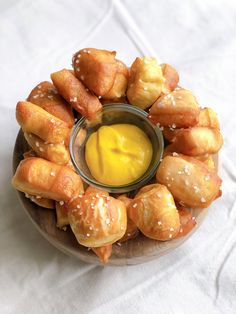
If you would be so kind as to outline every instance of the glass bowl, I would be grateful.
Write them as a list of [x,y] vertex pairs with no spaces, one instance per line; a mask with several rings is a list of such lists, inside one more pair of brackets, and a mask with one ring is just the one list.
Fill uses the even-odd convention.
[[[159,127],[153,125],[148,119],[145,111],[135,106],[127,104],[117,103],[103,105],[103,110],[97,120],[92,122],[83,117],[77,123],[74,127],[71,135],[69,147],[72,162],[77,172],[86,183],[97,188],[105,190],[112,193],[123,193],[138,189],[145,184],[150,181],[153,176],[154,176],[161,158],[162,158],[164,143],[162,133]],[[136,125],[146,133],[152,143],[153,153],[152,159],[146,172],[138,179],[126,185],[116,186],[103,184],[95,179],[91,174],[85,160],[85,146],[88,139],[92,133],[97,131],[99,127],[106,125],[119,124],[124,124],[124,123]]]

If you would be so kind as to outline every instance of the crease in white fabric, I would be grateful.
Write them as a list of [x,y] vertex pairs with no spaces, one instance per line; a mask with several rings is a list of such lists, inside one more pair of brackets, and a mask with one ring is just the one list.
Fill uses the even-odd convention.
[[[57,50],[58,51],[53,51],[53,53],[55,59],[59,58],[63,54],[67,54],[69,55],[73,53],[75,48],[78,49],[83,48],[86,43],[90,41],[91,41],[92,38],[96,36],[96,35],[102,28],[107,22],[111,16],[113,11],[113,2],[109,0],[108,4],[109,3],[107,10],[100,16],[94,25],[90,26],[89,30],[83,35],[81,39],[77,42],[76,39],[70,43],[71,42],[67,42],[66,46],[64,47],[63,51]],[[52,51],[46,53],[48,54],[49,56],[52,52]]]
[[129,13],[127,9],[122,2],[123,1],[117,0],[113,0],[114,6],[116,8],[116,12],[118,12],[118,17],[120,22],[120,26],[124,29],[127,34],[132,42],[134,43],[140,53],[144,56],[149,54],[151,56],[155,56],[158,60],[158,56],[156,56],[156,52],[155,50],[150,43],[145,37]]
[[[69,285],[78,280],[82,277],[87,275],[89,272],[93,271],[97,268],[101,268],[100,266],[94,265],[90,265],[82,269],[77,270],[79,271],[76,271],[66,278],[65,277],[62,283],[57,285],[56,290],[58,290],[64,287],[65,288]],[[38,298],[41,299],[42,299],[54,290],[55,292],[55,287],[53,286],[52,285],[50,289],[49,287],[46,291],[41,292],[43,293],[38,294]]]
[[231,240],[235,238],[236,230],[235,228],[234,230],[230,235],[227,240],[224,244],[223,248],[223,252],[221,249],[219,256],[215,262],[218,266],[218,268],[215,275],[215,294],[214,301],[216,305],[219,297],[220,289],[220,278],[223,271],[228,260],[236,246],[236,241],[231,242],[233,241]]
[[228,212],[228,219],[234,219],[233,223],[234,222],[236,222],[236,195],[235,198],[234,203],[233,205],[229,211]]
[[228,158],[227,155],[222,153],[223,155],[224,162],[222,166],[226,171],[228,175],[235,184],[236,182],[236,168],[233,164],[231,160],[231,159]]
[[[78,46],[79,47],[80,47],[90,41],[92,37],[94,37],[102,28],[107,22],[110,18],[113,12],[113,2],[109,0],[109,4],[108,8],[102,15],[99,19],[94,25],[90,27],[89,31],[83,36],[82,40],[79,41]],[[71,48],[75,48],[74,47],[75,44],[73,43],[72,47],[70,47],[70,49],[66,49],[71,52]]]

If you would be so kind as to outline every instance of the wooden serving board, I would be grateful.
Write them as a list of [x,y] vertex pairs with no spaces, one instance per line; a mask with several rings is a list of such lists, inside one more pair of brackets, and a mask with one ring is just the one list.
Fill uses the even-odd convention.
[[[17,191],[21,203],[25,211],[39,232],[54,246],[66,254],[77,258],[85,262],[101,265],[100,261],[92,251],[78,244],[70,228],[65,231],[61,230],[56,227],[56,217],[55,210],[43,208],[35,204],[25,197],[24,193]],[[112,255],[107,265],[114,266],[119,266],[141,264],[160,257],[170,252],[178,247],[190,237],[192,233],[196,231],[203,221],[207,214],[208,209],[204,209],[198,210],[196,209],[191,211],[196,218],[197,226],[187,236],[174,240],[163,242],[149,239],[140,234],[137,238],[122,243],[120,247],[114,243],[113,248]],[[23,153],[30,149],[24,138],[22,130],[20,130],[16,139],[13,156],[13,171],[15,171],[19,163],[23,158]],[[216,156],[215,162],[218,166],[218,159]]]

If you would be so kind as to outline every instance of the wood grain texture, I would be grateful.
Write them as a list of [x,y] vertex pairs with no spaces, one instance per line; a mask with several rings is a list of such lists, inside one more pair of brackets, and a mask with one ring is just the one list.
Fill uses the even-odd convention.
[[[43,208],[33,203],[22,193],[17,191],[21,203],[32,222],[41,234],[53,245],[66,254],[77,258],[85,262],[94,264],[101,265],[100,261],[92,251],[78,244],[70,228],[66,231],[60,230],[56,227],[56,221],[55,210]],[[141,235],[134,239],[129,241],[123,242],[121,246],[113,245],[112,255],[107,265],[110,266],[120,266],[140,264],[156,259],[172,251],[178,247],[190,237],[192,233],[196,231],[203,221],[207,214],[208,209],[200,210],[196,209],[191,211],[196,218],[197,226],[191,233],[184,237],[171,241],[161,242],[149,239]],[[16,139],[13,156],[13,171],[15,171],[19,163],[23,158],[23,153],[27,151],[29,147],[24,138],[22,130],[20,130]],[[218,160],[216,157],[216,165],[218,165]]]

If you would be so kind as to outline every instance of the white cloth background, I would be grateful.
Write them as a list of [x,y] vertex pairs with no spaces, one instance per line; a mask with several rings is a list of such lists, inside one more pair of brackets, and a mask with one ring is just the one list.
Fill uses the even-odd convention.
[[[0,0],[0,117],[1,133],[0,199],[1,205],[0,232],[0,313],[69,313],[172,313],[176,314],[223,313],[236,313],[236,227],[236,169],[234,156],[236,152],[235,132],[236,66],[236,2],[227,0],[218,1],[200,0],[183,1],[129,0],[120,1],[98,0],[36,0]],[[212,205],[210,212],[203,224],[193,236],[181,247],[172,253],[157,260],[141,265],[129,267],[104,268],[87,264],[66,256],[48,243],[38,232],[24,213],[10,184],[12,152],[15,138],[19,128],[15,120],[15,106],[17,101],[25,98],[33,87],[40,81],[48,79],[51,72],[70,65],[72,53],[85,46],[117,50],[118,58],[130,65],[137,55],[155,55],[163,61],[174,65],[180,72],[181,84],[194,92],[202,106],[212,106],[219,114],[225,139],[225,144],[221,154],[222,165],[221,172],[223,180],[223,196]]]

